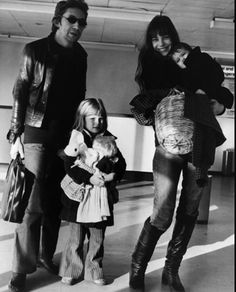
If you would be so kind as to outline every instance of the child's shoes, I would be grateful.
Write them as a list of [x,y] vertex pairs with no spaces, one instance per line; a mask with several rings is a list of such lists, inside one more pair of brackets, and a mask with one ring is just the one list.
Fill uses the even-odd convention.
[[93,280],[93,283],[100,286],[106,285],[106,283],[105,279],[101,278],[102,279],[97,279]]
[[73,283],[73,278],[71,277],[62,277],[61,282],[66,285],[72,285]]

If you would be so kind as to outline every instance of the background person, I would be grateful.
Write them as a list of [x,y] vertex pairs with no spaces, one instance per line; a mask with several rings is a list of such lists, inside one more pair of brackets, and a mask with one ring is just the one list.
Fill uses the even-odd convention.
[[[18,292],[23,290],[27,274],[32,273],[36,270],[38,258],[40,255],[40,264],[53,273],[58,273],[58,268],[52,261],[56,247],[60,225],[60,220],[59,216],[61,208],[60,197],[60,182],[64,175],[64,169],[62,161],[57,155],[57,151],[65,146],[68,140],[68,133],[72,129],[75,113],[79,103],[85,96],[86,86],[87,54],[78,41],[86,25],[88,6],[83,0],[66,0],[57,3],[52,21],[52,32],[48,37],[29,43],[24,48],[20,70],[13,89],[13,107],[10,130],[8,134],[8,138],[11,144],[11,158],[15,158],[18,151],[24,159],[26,168],[34,175],[34,179],[29,202],[22,223],[17,226],[15,233],[14,251],[12,271],[12,276],[9,286],[10,291]],[[41,240],[41,254],[38,253]],[[23,144],[21,138],[24,133]]]

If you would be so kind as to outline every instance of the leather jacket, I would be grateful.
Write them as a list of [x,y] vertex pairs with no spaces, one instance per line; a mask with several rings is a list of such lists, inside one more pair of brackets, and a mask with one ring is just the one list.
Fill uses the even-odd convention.
[[[13,100],[14,98],[10,129],[7,135],[8,142],[13,143],[17,137],[21,135],[24,131],[24,125],[27,125],[39,128],[42,124],[46,109],[49,91],[58,55],[53,50],[52,42],[54,41],[54,35],[50,34],[48,37],[29,43],[24,47],[20,70],[13,89]],[[87,53],[79,43],[76,43],[75,48],[76,53],[81,60],[80,64],[82,64],[80,68],[81,74],[85,78],[82,81],[82,89],[85,94],[86,86]]]

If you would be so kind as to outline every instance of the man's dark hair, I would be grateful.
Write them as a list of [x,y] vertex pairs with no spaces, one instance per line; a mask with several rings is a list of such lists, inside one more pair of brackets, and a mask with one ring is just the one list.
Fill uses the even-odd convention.
[[55,24],[58,20],[59,21],[68,8],[76,8],[80,9],[85,15],[87,19],[88,13],[88,6],[86,2],[82,0],[65,0],[57,3],[55,10],[54,15],[52,19],[52,32],[54,32],[55,33],[58,28]]

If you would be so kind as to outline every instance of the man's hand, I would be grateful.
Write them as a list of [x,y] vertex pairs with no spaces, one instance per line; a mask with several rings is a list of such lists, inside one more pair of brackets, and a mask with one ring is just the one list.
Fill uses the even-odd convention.
[[224,105],[219,103],[217,100],[213,99],[210,100],[210,105],[214,114],[215,115],[219,115],[223,113],[225,109]]
[[19,137],[17,137],[16,141],[11,145],[10,154],[11,159],[15,159],[18,153],[19,153],[21,158],[23,159],[24,157],[24,152],[23,145],[21,141],[21,138]]

